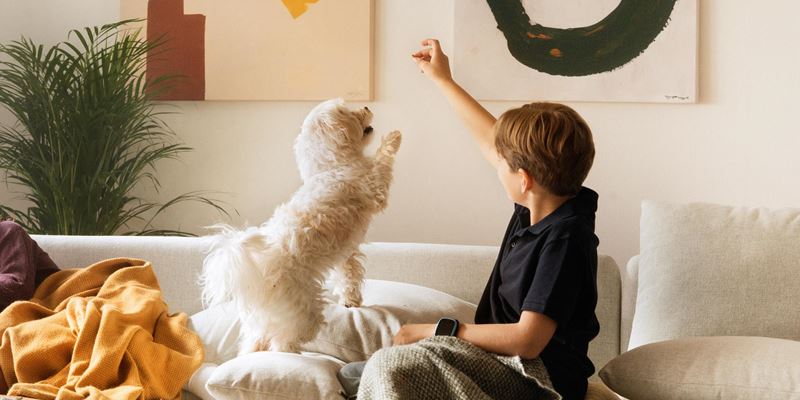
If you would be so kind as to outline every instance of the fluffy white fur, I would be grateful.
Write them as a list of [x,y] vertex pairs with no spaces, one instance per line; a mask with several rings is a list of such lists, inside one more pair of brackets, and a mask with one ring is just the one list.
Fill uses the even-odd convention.
[[201,279],[204,302],[209,305],[230,301],[235,304],[242,324],[241,352],[268,350],[297,353],[301,344],[315,338],[323,323],[323,284],[329,272],[334,278],[335,292],[345,306],[361,306],[361,291],[364,275],[359,249],[373,215],[386,208],[394,158],[401,141],[401,134],[396,131],[386,135],[374,156],[365,156],[364,149],[371,137],[372,113],[366,108],[353,111],[346,108],[342,100],[329,100],[315,107],[305,120],[293,147],[303,184],[290,200],[277,208],[271,218],[260,226],[239,231],[227,226],[221,226],[213,247],[205,259]]

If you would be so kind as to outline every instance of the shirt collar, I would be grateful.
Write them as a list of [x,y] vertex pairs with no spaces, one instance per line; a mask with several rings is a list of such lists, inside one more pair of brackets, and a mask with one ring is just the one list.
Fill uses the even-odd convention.
[[[593,226],[595,219],[595,213],[597,210],[598,194],[590,188],[582,187],[578,194],[565,202],[553,212],[535,224],[526,227],[517,231],[515,236],[519,237],[529,232],[536,235],[541,234],[554,223],[576,215],[583,215],[589,218]],[[525,222],[529,223],[530,219],[530,210],[523,206],[518,206],[517,209],[518,216]]]

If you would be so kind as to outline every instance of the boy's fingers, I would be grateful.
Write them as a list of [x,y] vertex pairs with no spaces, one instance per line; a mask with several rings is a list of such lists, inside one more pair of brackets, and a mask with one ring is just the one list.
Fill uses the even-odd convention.
[[411,57],[418,63],[422,62],[426,62],[430,63],[431,59],[430,57]]
[[428,68],[430,64],[431,63],[427,60],[419,58],[415,58],[415,60],[420,70],[420,72],[424,73],[427,67]]
[[429,55],[415,55],[411,57],[415,59],[416,60],[432,61],[432,57]]
[[431,61],[431,57],[426,55],[418,56],[420,55],[412,55],[412,57],[416,62],[423,61]]
[[422,41],[421,44],[424,46],[428,46],[432,47],[436,52],[440,51],[440,45],[438,40],[429,38]]
[[438,40],[433,39],[429,39],[428,42],[431,47],[429,48],[429,52],[432,59],[436,60],[440,58],[441,57],[446,57],[444,53],[443,53]]
[[430,57],[431,51],[430,47],[425,49],[422,49],[418,51],[411,56],[415,57]]
[[435,39],[430,39],[430,42],[434,52],[438,53],[441,52],[441,49],[439,41]]

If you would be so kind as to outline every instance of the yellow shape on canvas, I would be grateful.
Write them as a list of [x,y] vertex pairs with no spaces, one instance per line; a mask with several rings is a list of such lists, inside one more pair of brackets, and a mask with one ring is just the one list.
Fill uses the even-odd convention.
[[284,4],[294,19],[296,19],[306,12],[309,4],[317,3],[319,0],[282,0]]

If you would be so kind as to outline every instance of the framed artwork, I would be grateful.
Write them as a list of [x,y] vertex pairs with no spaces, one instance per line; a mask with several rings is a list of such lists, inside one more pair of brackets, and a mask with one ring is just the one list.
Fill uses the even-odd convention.
[[164,75],[180,75],[170,83],[172,88],[161,96],[162,100],[319,100],[337,97],[365,102],[372,99],[372,42],[373,0],[143,0],[120,0],[120,19],[147,19],[141,25],[143,33],[150,39],[163,38],[164,44],[148,56],[147,70],[148,78]]
[[576,0],[569,2],[557,0],[471,0],[455,2],[455,26],[454,73],[461,83],[478,98],[484,100],[529,100],[637,102],[691,103],[697,100],[698,0]]

